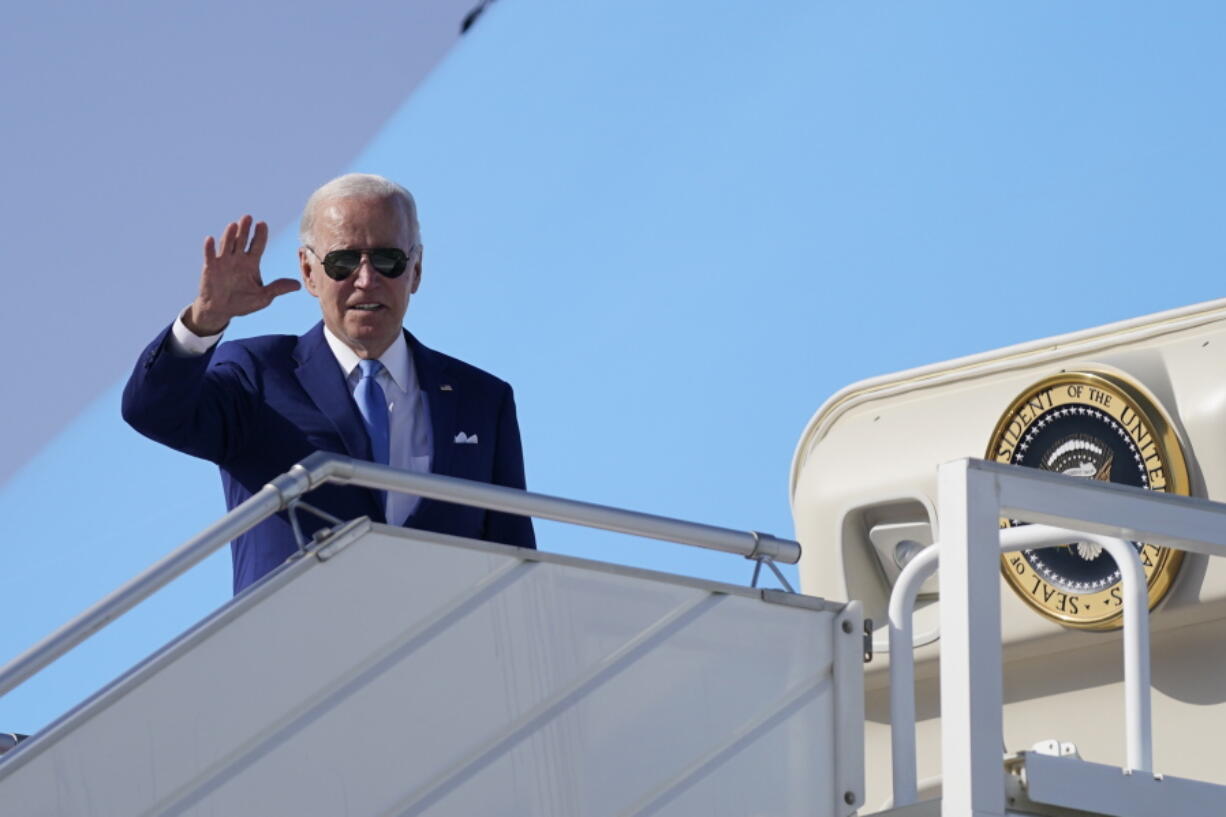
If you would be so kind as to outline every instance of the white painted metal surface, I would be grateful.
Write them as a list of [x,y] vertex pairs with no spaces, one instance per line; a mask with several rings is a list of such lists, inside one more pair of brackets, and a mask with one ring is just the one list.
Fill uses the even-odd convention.
[[[1146,584],[1139,555],[1133,547],[1123,540],[1044,525],[1030,525],[1000,530],[999,547],[1001,552],[1065,545],[1071,542],[1092,541],[1109,553],[1123,574],[1124,610],[1125,719],[1128,769],[1152,771],[1152,733],[1150,695],[1150,658]],[[905,806],[917,801],[918,785],[916,766],[914,667],[911,620],[917,592],[926,579],[937,570],[940,548],[939,542],[925,549],[903,570],[891,596],[889,615],[891,746],[894,807]]]
[[1024,783],[1029,799],[1035,802],[1116,817],[1203,817],[1226,814],[1226,787],[1187,779],[1138,772],[1124,773],[1117,767],[1088,762],[1077,758],[1050,756],[1027,751],[1024,755]]
[[[311,507],[302,500],[305,493],[327,483],[356,484],[512,513],[539,517],[741,554],[769,567],[785,582],[772,560],[794,563],[800,556],[799,544],[759,532],[733,530],[442,475],[413,473],[332,453],[315,452],[276,478],[209,527],[16,658],[0,668],[0,696],[7,693],[234,538],[276,512],[288,509],[296,538],[303,548],[307,543],[298,526],[297,511]],[[341,523],[337,519],[321,514],[332,523]]]
[[890,685],[889,689],[892,778],[892,807],[908,806],[918,800],[918,777],[916,762],[915,662],[913,652],[913,618],[915,598],[919,588],[936,570],[939,558],[939,544],[933,544],[917,554],[901,571],[890,599],[889,614]]
[[1004,812],[1001,754],[1004,743],[1002,724],[1003,686],[1000,655],[999,552],[995,544],[1000,518],[991,487],[986,481],[966,479],[967,463],[942,467],[939,474],[939,512],[942,525],[940,563],[942,656],[940,682],[942,711],[943,816],[948,817],[1000,817]]
[[[1135,383],[1161,407],[1187,458],[1193,495],[1226,500],[1226,300],[1219,300],[862,381],[840,391],[816,413],[799,441],[792,467],[792,501],[797,539],[802,543],[801,586],[808,593],[834,599],[858,598],[877,627],[874,660],[865,669],[866,745],[871,761],[865,772],[869,808],[880,808],[889,800],[892,780],[890,658],[886,655],[890,597],[907,555],[944,536],[947,520],[939,513],[937,463],[984,455],[997,422],[1016,395],[1037,382],[1065,371],[1100,371]],[[1004,706],[1002,735],[1012,751],[1052,737],[1076,741],[1088,759],[1120,766],[1132,764],[1125,754],[1128,738],[1120,705],[1126,686],[1120,660],[1122,633],[1073,631],[1039,615],[1014,592],[995,592],[996,608],[968,607],[999,618],[995,649],[1002,649]],[[1162,773],[1226,784],[1226,769],[1218,760],[1213,736],[1226,728],[1226,589],[1226,562],[1192,549],[1164,601],[1148,615],[1153,643],[1153,767]],[[945,599],[931,579],[919,592],[914,619],[917,783],[922,793],[943,776],[940,672],[952,647],[941,627]],[[1070,521],[1082,510],[1098,515],[1097,498],[1063,518],[1036,519],[1054,525],[1087,528]],[[1091,530],[1109,536],[1115,521],[1104,511]],[[1187,499],[1188,519],[1203,513],[1204,503]],[[1148,526],[1161,528],[1165,518],[1153,516]],[[1130,540],[1161,542],[1136,532]],[[963,527],[972,511],[961,509]]]
[[[1226,497],[1226,354],[1226,301],[1222,299],[853,383],[829,399],[813,416],[799,440],[791,468],[791,495],[797,538],[806,549],[799,570],[804,592],[830,599],[858,598],[865,604],[866,616],[884,625],[891,583],[875,557],[866,520],[872,521],[874,510],[906,505],[915,511],[884,520],[891,523],[922,521],[938,528],[936,465],[964,457],[983,457],[995,424],[1010,403],[1024,388],[1055,372],[1087,369],[1118,374],[1143,385],[1163,406],[1192,460],[1193,493],[1201,496]],[[1006,596],[1006,640],[1018,643],[1061,633],[1063,628],[1038,616],[1021,614],[1022,608]],[[1171,605],[1226,599],[1226,563],[1216,564],[1193,598],[1174,590]],[[919,611],[916,632],[933,630],[938,614],[934,606]]]
[[691,814],[848,815],[863,802],[861,624],[858,606],[701,582],[362,522],[319,553],[289,564],[56,724],[0,760],[0,801],[26,815],[370,814],[504,814],[571,815]]
[[[1067,527],[1115,538],[1144,541],[1211,555],[1226,556],[1226,505],[1194,499],[975,460],[959,460],[939,468],[940,562],[942,653],[940,681],[942,717],[943,813],[945,817],[1001,817],[1005,812],[1001,760],[1004,743],[999,561],[1000,517]],[[1226,786],[1216,785],[1221,804],[1226,808]]]

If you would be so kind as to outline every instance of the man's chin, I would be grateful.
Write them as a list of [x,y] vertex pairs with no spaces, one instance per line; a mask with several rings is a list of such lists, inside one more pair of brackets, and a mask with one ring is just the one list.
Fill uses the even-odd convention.
[[377,312],[365,312],[351,311],[345,315],[344,325],[348,333],[355,337],[370,337],[388,333],[392,320],[390,314],[385,310]]
[[381,354],[391,343],[400,329],[386,320],[376,322],[370,321],[363,321],[357,322],[346,320],[345,325],[345,331],[342,336],[353,349],[375,350],[377,354]]

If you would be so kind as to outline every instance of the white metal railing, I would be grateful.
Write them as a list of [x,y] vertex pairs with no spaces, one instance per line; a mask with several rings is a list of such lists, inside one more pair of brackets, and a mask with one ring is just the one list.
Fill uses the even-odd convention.
[[[1140,771],[1152,771],[1152,727],[1150,689],[1149,628],[1145,612],[1148,606],[1148,589],[1139,553],[1125,540],[1045,525],[1030,525],[1000,530],[1000,553],[1081,542],[1098,544],[1109,553],[1121,570],[1123,586],[1126,752],[1128,768]],[[889,604],[889,628],[891,748],[894,806],[903,806],[916,802],[918,797],[914,676],[914,653],[912,645],[912,617],[918,592],[924,581],[937,570],[941,545],[937,542],[922,551],[906,565],[894,585]]]
[[346,484],[399,492],[492,510],[542,518],[738,554],[757,561],[795,563],[800,559],[800,544],[759,532],[740,531],[440,475],[413,473],[336,454],[316,452],[275,479],[215,523],[0,669],[0,697],[8,692],[240,534],[277,512],[306,505],[301,498],[308,492],[327,483]]
[[[923,551],[903,570],[891,599],[891,705],[895,806],[915,801],[915,740],[914,677],[910,614],[920,582],[940,564],[940,628],[942,645],[940,683],[942,726],[942,813],[977,817],[1006,813],[1001,757],[1003,742],[1003,696],[999,561],[1001,552],[1081,540],[1103,545],[1120,566],[1125,592],[1125,693],[1128,763],[1135,770],[1151,771],[1148,594],[1137,552],[1127,541],[1139,541],[1210,555],[1226,556],[1226,504],[967,458],[940,466],[938,473],[939,543]],[[1002,530],[998,522],[1003,517],[1033,524]]]

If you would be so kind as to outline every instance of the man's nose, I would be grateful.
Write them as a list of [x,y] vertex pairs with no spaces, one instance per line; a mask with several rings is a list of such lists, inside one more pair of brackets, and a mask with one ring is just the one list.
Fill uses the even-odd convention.
[[362,253],[360,264],[354,274],[354,286],[362,288],[369,288],[374,285],[378,278],[380,277],[371,260],[368,254]]

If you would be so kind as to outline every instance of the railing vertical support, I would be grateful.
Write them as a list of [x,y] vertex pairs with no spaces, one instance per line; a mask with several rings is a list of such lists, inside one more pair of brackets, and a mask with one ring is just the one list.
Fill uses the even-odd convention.
[[888,606],[889,628],[891,754],[893,778],[893,806],[897,808],[915,803],[918,794],[916,738],[915,666],[913,636],[913,617],[917,595],[922,584],[937,568],[940,546],[935,544],[927,547],[906,564],[895,583]]
[[975,581],[982,576],[997,576],[999,560],[999,525],[994,480],[971,477],[968,460],[943,464],[938,471],[940,533],[940,623],[943,643],[940,682],[942,729],[943,817],[1003,817],[1005,803],[1002,777],[1003,733],[1002,711],[1003,687],[999,581]]

